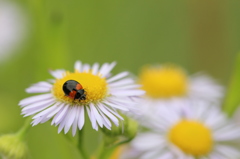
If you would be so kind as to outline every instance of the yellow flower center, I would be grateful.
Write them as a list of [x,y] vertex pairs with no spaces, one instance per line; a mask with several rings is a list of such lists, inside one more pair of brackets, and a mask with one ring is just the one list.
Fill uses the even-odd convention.
[[[108,91],[107,87],[107,83],[105,78],[103,78],[99,75],[94,75],[90,72],[81,72],[75,71],[74,73],[66,72],[64,77],[60,79],[56,79],[56,81],[53,86],[52,92],[55,97],[59,100],[70,104],[74,104],[83,105],[88,104],[91,102],[95,103],[99,102],[107,96],[107,91]],[[74,80],[81,84],[84,90],[86,95],[86,99],[84,100],[75,99],[71,98],[68,96],[66,96],[63,90],[63,86],[66,81],[68,81],[69,80]]]
[[208,153],[212,150],[213,142],[211,130],[209,129],[201,123],[197,121],[193,121],[183,120],[182,121],[178,123],[174,126],[171,129],[169,133],[169,140],[183,151],[188,154],[190,154],[196,156],[206,155]]
[[176,96],[183,96],[186,94],[187,88],[187,77],[184,71],[181,69],[177,67],[171,65],[167,65],[167,66],[155,68],[144,68],[140,74],[140,84],[144,87],[142,87],[146,92],[147,95],[153,98],[168,98]]

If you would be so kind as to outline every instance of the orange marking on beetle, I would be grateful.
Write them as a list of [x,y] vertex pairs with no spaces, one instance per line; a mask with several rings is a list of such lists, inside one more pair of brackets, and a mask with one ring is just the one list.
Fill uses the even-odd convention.
[[76,87],[77,90],[79,90],[83,88],[81,84],[77,84]]
[[73,90],[73,91],[70,92],[68,96],[69,96],[69,97],[74,99],[77,92]]

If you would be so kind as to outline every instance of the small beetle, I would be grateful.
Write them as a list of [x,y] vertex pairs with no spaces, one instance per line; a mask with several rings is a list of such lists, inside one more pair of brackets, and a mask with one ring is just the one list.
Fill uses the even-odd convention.
[[69,80],[64,83],[62,88],[65,94],[65,96],[67,96],[74,99],[85,100],[86,98],[85,90],[83,88],[81,84],[74,80]]

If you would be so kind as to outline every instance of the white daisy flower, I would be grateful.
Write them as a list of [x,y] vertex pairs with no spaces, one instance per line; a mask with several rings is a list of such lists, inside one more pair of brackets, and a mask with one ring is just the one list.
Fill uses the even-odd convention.
[[201,104],[201,105],[194,107],[188,105],[184,107],[175,106],[171,107],[163,106],[159,109],[158,116],[154,116],[155,122],[148,125],[151,130],[150,132],[140,133],[133,141],[131,145],[133,149],[126,155],[128,159],[133,158],[130,154],[136,158],[143,159],[214,159],[235,159],[240,158],[240,152],[233,143],[236,141],[240,141],[240,127],[228,120],[218,107],[210,107],[205,104]]
[[119,125],[119,119],[122,120],[124,119],[118,114],[117,110],[124,111],[130,111],[136,103],[136,101],[132,99],[144,94],[144,91],[138,89],[139,85],[135,84],[134,80],[128,76],[129,72],[123,72],[113,76],[110,75],[111,70],[113,69],[116,63],[114,62],[110,64],[106,63],[100,67],[98,63],[94,63],[92,67],[88,64],[82,64],[79,60],[75,64],[75,72],[71,72],[63,70],[50,71],[51,75],[56,79],[51,81],[54,83],[46,82],[38,82],[25,90],[29,93],[43,93],[43,94],[34,96],[21,100],[19,104],[22,108],[22,115],[27,116],[34,115],[32,124],[33,126],[47,121],[52,119],[51,124],[58,126],[58,132],[61,132],[63,128],[65,133],[67,133],[72,125],[72,134],[75,135],[77,128],[81,130],[84,125],[85,120],[84,118],[86,111],[90,119],[93,129],[98,130],[98,126],[110,129],[112,124]]
[[[142,85],[142,89],[146,91],[146,94],[140,105],[141,109],[141,113],[147,117],[152,115],[155,111],[156,107],[167,105],[167,106],[180,105],[184,105],[189,102],[207,102],[217,104],[220,102],[224,94],[223,87],[218,84],[208,76],[203,74],[196,74],[192,76],[187,75],[186,71],[179,67],[174,65],[166,65],[152,66],[144,67],[141,72],[139,76],[139,83]],[[142,117],[140,119],[148,120]]]
[[10,1],[0,1],[0,57],[1,55],[0,61],[3,61],[18,48],[23,40],[25,39],[27,27],[27,19],[21,8],[16,4]]

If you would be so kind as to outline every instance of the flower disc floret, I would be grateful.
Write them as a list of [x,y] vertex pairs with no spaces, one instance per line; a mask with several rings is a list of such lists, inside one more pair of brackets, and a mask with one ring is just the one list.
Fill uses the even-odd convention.
[[201,123],[197,121],[183,120],[182,120],[172,127],[169,133],[169,138],[170,142],[171,142],[177,146],[183,151],[188,154],[194,155],[195,156],[208,154],[212,149],[213,143],[212,134],[211,130]]
[[[81,72],[75,71],[77,72],[73,73],[68,72],[64,73],[63,78],[59,79],[57,79],[53,86],[52,92],[55,97],[62,102],[66,102],[73,105],[75,104],[80,105],[85,105],[90,103],[90,102],[94,103],[101,102],[107,95],[107,90],[108,92],[106,78],[102,78],[101,75],[94,75],[90,72]],[[74,80],[78,82],[82,85],[86,95],[86,99],[85,100],[81,100],[77,99],[74,100],[65,95],[62,89],[63,84],[69,80]]]
[[187,90],[188,82],[186,74],[182,69],[173,65],[165,65],[161,67],[145,67],[140,74],[139,78],[141,79],[139,81],[142,86],[143,90],[145,90],[147,95],[153,98],[168,98],[178,96],[183,96],[186,94]]

